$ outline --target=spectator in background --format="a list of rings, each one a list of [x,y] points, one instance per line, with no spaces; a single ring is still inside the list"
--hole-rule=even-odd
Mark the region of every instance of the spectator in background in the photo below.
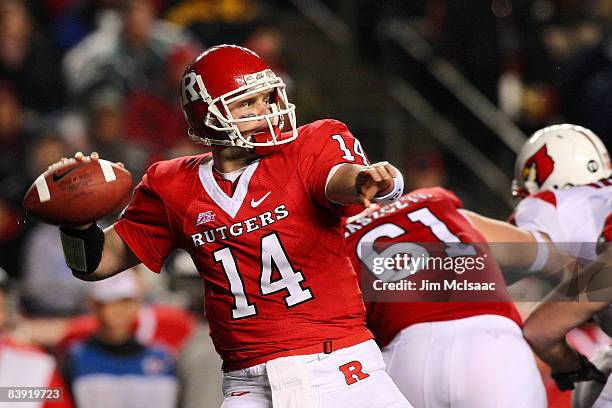
[[[175,368],[175,359],[169,351],[159,346],[146,346],[139,342],[134,335],[132,328],[137,318],[139,309],[139,297],[136,279],[133,271],[129,271],[100,282],[90,283],[90,294],[98,327],[94,335],[85,341],[72,347],[66,365],[77,405],[81,408],[98,407],[147,408],[172,408],[177,405],[179,388]]]
[[[12,277],[18,277],[20,273],[18,257],[15,257],[15,253],[18,253],[21,245],[22,225],[19,221],[19,213],[8,203],[4,197],[0,196],[0,268],[6,268]]]
[[[126,135],[128,140],[139,146],[147,146],[148,150],[152,153],[151,162],[169,158],[166,152],[176,149],[189,148],[193,155],[198,152],[187,136],[187,127],[182,110],[176,102],[176,88],[181,80],[184,67],[199,54],[199,50],[189,45],[175,47],[168,54],[163,68],[159,74],[159,86],[153,89],[141,88],[134,90],[127,95],[125,103],[126,107]]]
[[[193,314],[176,304],[181,302],[174,292],[169,293],[159,286],[159,280],[148,281],[142,274],[150,272],[141,266],[135,268],[139,290],[143,295],[138,297],[154,303],[139,303],[137,316],[131,327],[134,338],[141,344],[148,346],[161,346],[177,358],[177,372],[181,383],[180,406],[184,408],[218,407],[222,403],[220,366],[222,362],[215,350],[209,335],[208,323],[205,319],[199,320]],[[19,337],[22,341],[48,348],[61,358],[67,355],[68,351],[76,344],[85,341],[100,330],[100,322],[92,312],[74,317],[50,317],[29,316],[20,320],[18,327]],[[201,296],[201,284],[198,280],[198,285],[192,282],[187,285]],[[194,268],[191,262],[189,269]],[[198,307],[203,306],[199,301]],[[203,315],[200,309],[199,316]]]
[[[166,150],[187,144],[186,129],[181,110],[176,106],[176,83],[182,73],[180,69],[198,53],[199,48],[180,27],[157,19],[154,4],[149,0],[129,0],[124,3],[120,14],[107,12],[99,28],[67,53],[64,60],[64,68],[74,103],[89,104],[95,111],[90,113],[96,121],[101,116],[102,120],[93,124],[98,131],[107,126],[106,120],[113,121],[115,128],[122,122],[121,133],[114,136],[123,143],[135,142],[139,145],[136,173],[140,174],[143,160],[140,155],[144,152],[151,156],[145,163],[165,158]],[[99,110],[99,94],[117,94],[114,109],[104,102],[103,110]],[[126,160],[126,165],[132,170],[130,160]]]
[[[130,271],[130,279],[135,285],[135,290],[138,295],[135,299],[138,303],[136,316],[130,327],[131,332],[138,342],[147,346],[152,345],[162,346],[175,355],[179,354],[186,343],[190,341],[196,327],[196,320],[193,315],[178,307],[161,304],[146,304],[141,302],[148,289],[139,274],[141,266]],[[82,341],[96,333],[100,328],[101,321],[93,313],[89,313],[67,319],[61,330],[55,337],[52,343],[45,343],[49,346],[57,346],[60,353],[70,348],[75,342]],[[86,286],[93,286],[88,282]]]
[[[88,106],[88,124],[94,150],[99,152],[100,156],[108,160],[122,162],[131,173],[134,180],[138,180],[143,175],[150,162],[151,149],[147,149],[147,143],[133,143],[126,135],[126,117],[131,114],[125,112],[126,106],[125,97],[118,92],[111,89],[97,93],[90,98]]]
[[[198,322],[192,314],[178,307],[161,303],[151,304],[140,303],[136,318],[130,328],[134,338],[144,346],[161,346],[177,358],[177,370],[181,385],[180,399],[182,408],[218,407],[222,403],[220,367],[221,361],[213,346],[206,321]],[[77,343],[85,341],[100,330],[100,320],[91,313],[67,319],[29,319],[21,322],[20,327],[23,336],[27,341],[54,349],[59,356],[65,356],[68,350]],[[137,273],[139,289],[149,297],[149,288],[143,281],[143,277]]]
[[[17,388],[28,387],[45,387],[59,389],[62,395],[61,401],[53,402],[49,400],[40,402],[34,402],[27,404],[28,407],[37,408],[69,408],[73,407],[70,395],[58,370],[56,362],[51,356],[33,347],[21,344],[13,340],[9,334],[10,313],[8,311],[8,277],[5,271],[0,268],[0,386]],[[3,406],[12,407],[17,407],[22,404],[3,403]]]
[[[234,43],[238,44],[243,42],[252,24],[262,13],[261,1],[257,0],[177,0],[170,3],[165,12],[165,20],[186,28],[197,35],[202,42],[212,44]]]
[[[86,100],[92,91],[107,88],[112,88],[125,95],[140,89],[150,89],[159,90],[159,78],[165,66],[168,54],[176,47],[188,44],[190,40],[186,33],[176,26],[156,19],[155,10],[150,0],[127,0],[123,5],[120,15],[108,16],[96,31],[86,37],[66,54],[64,61],[64,70],[71,95],[77,102]]]
[[[0,82],[0,183],[2,187],[0,194],[13,208],[20,208],[22,196],[25,190],[28,177],[25,165],[25,155],[26,147],[32,139],[32,134],[24,129],[24,119],[23,110],[19,99],[11,85],[5,82]]]
[[[0,267],[5,268],[12,277],[20,276],[19,258],[14,255],[20,252],[21,243],[24,229],[24,225],[21,219],[21,200],[28,183],[28,178],[25,166],[24,153],[30,137],[29,133],[24,130],[21,105],[11,86],[4,82],[0,82],[0,183],[1,187],[0,192]]]
[[[290,95],[292,88],[293,80],[290,76],[284,54],[284,40],[283,35],[278,28],[270,25],[260,25],[254,29],[246,39],[244,46],[250,49],[256,53],[262,58],[267,61],[270,67],[277,75],[281,77],[287,86],[287,90]]]
[[[612,87],[612,30],[608,27],[600,40],[591,45],[578,49],[567,61],[562,70],[561,94],[564,113],[568,120],[588,127],[601,136],[603,142],[609,146],[612,142],[612,119],[610,115],[612,108],[612,95],[610,91]]]
[[[5,0],[0,3],[0,80],[9,81],[14,87],[25,108],[41,113],[47,113],[58,109],[62,105],[64,89],[60,73],[60,66],[53,51],[43,35],[37,33],[26,8],[21,0]]]
[[[120,8],[122,0],[62,0],[46,2],[41,8],[43,12],[49,21],[49,31],[53,33],[54,42],[59,52],[62,54],[72,47],[76,45],[84,38],[98,27],[101,19],[103,21],[106,12],[116,10]]]
[[[25,239],[23,257],[23,305],[28,315],[50,317],[67,316],[83,311],[86,284],[75,284],[71,271],[66,267],[61,247],[57,242],[60,236],[55,226],[40,222],[31,229]]]

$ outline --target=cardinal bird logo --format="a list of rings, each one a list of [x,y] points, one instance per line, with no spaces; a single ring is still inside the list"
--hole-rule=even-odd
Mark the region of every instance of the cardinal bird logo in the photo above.
[[[536,153],[527,160],[523,169],[523,177],[525,181],[532,181],[538,184],[540,188],[546,180],[547,180],[554,170],[554,161],[548,153],[546,145],[543,145]]]

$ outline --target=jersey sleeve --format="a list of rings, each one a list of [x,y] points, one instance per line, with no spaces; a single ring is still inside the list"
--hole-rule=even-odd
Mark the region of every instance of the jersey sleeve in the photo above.
[[[604,250],[604,249],[608,248],[612,239],[612,213],[607,216],[605,220],[603,229],[600,235],[596,246],[596,250],[597,254],[601,254]]]
[[[358,140],[352,134],[344,123],[333,120],[324,120],[316,123],[316,129],[310,134],[302,152],[299,169],[310,193],[316,202],[343,216],[355,215],[364,209],[361,205],[340,205],[329,200],[325,193],[327,183],[340,164],[347,164],[369,165],[369,161]]]
[[[566,234],[562,227],[562,220],[560,220],[556,206],[547,196],[541,197],[535,196],[525,198],[521,201],[515,210],[511,218],[513,224],[525,230],[539,232],[548,235],[552,242],[567,242]]]
[[[612,242],[612,213],[606,217],[604,224],[604,227],[601,236],[603,238],[605,242]]]
[[[166,257],[175,247],[165,206],[154,187],[155,164],[153,165],[144,176],[135,190],[132,200],[119,221],[115,223],[114,228],[122,239],[143,264],[153,271],[159,273]]]

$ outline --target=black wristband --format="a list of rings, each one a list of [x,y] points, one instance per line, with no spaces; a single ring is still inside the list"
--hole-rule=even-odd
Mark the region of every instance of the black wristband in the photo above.
[[[555,372],[551,372],[551,376],[555,382],[555,383],[560,391],[564,391],[573,390],[575,387],[573,378],[571,376],[574,372],[569,373]]]
[[[65,260],[69,268],[75,273],[83,275],[92,273],[97,269],[102,257],[102,251],[104,244],[104,234],[100,227],[94,222],[88,229],[82,230],[77,230],[66,227],[60,227],[60,234]]]
[[[583,355],[579,354],[580,362],[580,367],[576,370],[568,372],[563,372],[553,371],[551,375],[557,386],[562,391],[571,390],[575,388],[573,383],[584,381],[596,381],[603,384],[606,384],[606,376]]]

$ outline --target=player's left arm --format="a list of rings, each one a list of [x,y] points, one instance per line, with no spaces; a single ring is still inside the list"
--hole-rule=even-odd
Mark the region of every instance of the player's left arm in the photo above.
[[[380,162],[367,166],[347,163],[340,165],[329,179],[325,189],[325,193],[328,199],[334,202],[342,204],[353,204],[360,203],[367,207],[374,201],[394,201],[402,194],[403,188],[403,178],[399,170],[387,162]]]

